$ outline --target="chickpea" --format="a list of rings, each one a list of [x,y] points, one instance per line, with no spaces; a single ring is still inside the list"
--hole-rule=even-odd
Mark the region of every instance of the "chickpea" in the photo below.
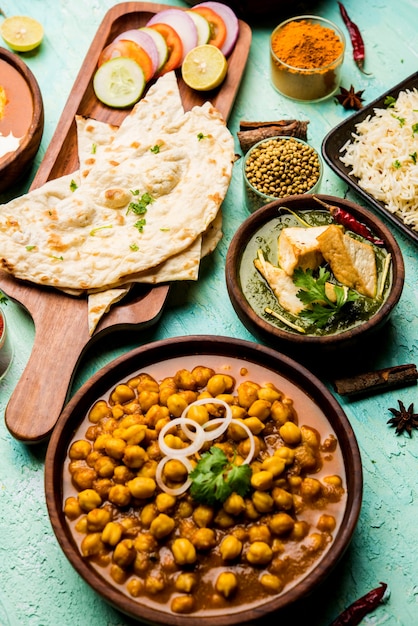
[[[342,480],[340,476],[335,475],[331,475],[323,478],[323,482],[324,482],[334,487],[338,488],[342,488]]]
[[[336,520],[334,516],[327,514],[322,514],[319,519],[316,526],[320,531],[327,532],[332,532],[336,527]]]
[[[186,593],[190,593],[194,591],[197,585],[198,581],[196,574],[189,572],[183,572],[178,575],[175,581],[175,586],[176,590],[182,592]]]
[[[280,512],[272,516],[269,520],[268,524],[271,531],[276,535],[280,536],[289,533],[293,530],[294,524],[294,519],[288,514],[284,512]]]
[[[251,486],[255,489],[262,491],[265,491],[271,489],[273,482],[273,475],[271,471],[266,470],[262,470],[252,474],[251,481]]]
[[[158,511],[154,502],[145,505],[140,512],[140,519],[142,524],[145,528],[149,528],[152,522],[158,515]]]
[[[180,369],[174,376],[174,381],[178,388],[185,390],[195,390],[197,387],[197,383],[193,375],[189,370],[185,369]]]
[[[193,564],[196,560],[197,557],[195,548],[190,540],[186,538],[179,538],[175,539],[172,545],[172,550],[175,562],[179,565]]]
[[[251,443],[248,437],[242,441],[238,445],[238,451],[241,457],[245,458],[250,451]],[[259,437],[254,436],[254,458],[260,455],[261,448],[261,443]]]
[[[243,422],[255,436],[261,433],[265,427],[265,426],[261,420],[257,417],[253,416],[254,417],[250,417],[243,419]]]
[[[249,532],[249,540],[251,544],[257,541],[261,541],[266,543],[270,545],[272,540],[270,530],[268,526],[264,524],[254,525],[250,527]]]
[[[121,585],[125,583],[128,577],[128,573],[122,568],[118,565],[114,563],[112,563],[110,570],[110,575],[111,577],[116,583]]]
[[[214,512],[213,508],[208,505],[201,504],[196,507],[193,512],[193,520],[197,526],[201,528],[209,526],[212,522],[214,517]]]
[[[245,515],[246,518],[252,520],[256,520],[260,517],[260,513],[256,508],[252,500],[246,500],[245,503],[246,504]]]
[[[171,459],[165,464],[163,472],[166,478],[171,481],[176,482],[182,482],[187,478],[188,471],[184,464],[180,460],[176,459]]]
[[[214,520],[216,524],[217,525],[222,528],[229,528],[235,525],[235,521],[234,517],[227,513],[225,510],[221,509],[217,514]]]
[[[285,443],[286,444],[297,445],[301,440],[301,431],[299,427],[293,422],[288,421],[279,428],[280,435]]]
[[[120,404],[115,404],[111,409],[113,417],[118,420],[123,417],[123,416],[125,413],[124,407]]]
[[[237,405],[233,405],[229,408],[231,408],[232,418],[234,419],[243,420],[243,421],[248,418],[248,414],[246,409],[243,407]]]
[[[132,597],[137,598],[141,595],[143,588],[143,584],[141,580],[137,578],[128,581],[126,587],[128,592]]]
[[[207,528],[199,528],[193,536],[193,543],[198,550],[208,550],[216,546],[216,535],[213,529]]]
[[[256,399],[248,408],[248,415],[251,417],[257,417],[260,421],[265,422],[270,415],[271,404],[268,400]]]
[[[318,432],[314,429],[306,426],[302,426],[301,428],[302,440],[305,445],[307,445],[314,450],[319,450],[320,444],[320,437]]]
[[[97,508],[88,512],[87,517],[87,528],[88,532],[95,532],[102,531],[106,525],[111,521],[112,515],[109,509],[102,508]]]
[[[260,582],[264,589],[267,591],[275,594],[281,592],[284,587],[284,583],[278,576],[271,574],[263,574],[260,578]]]
[[[273,420],[279,425],[284,425],[288,421],[292,421],[294,417],[292,407],[287,404],[281,400],[275,400],[272,405],[270,414]]]
[[[182,614],[190,613],[194,611],[195,607],[195,602],[193,597],[189,595],[182,595],[173,598],[171,602],[171,609],[173,613]]]
[[[113,477],[113,481],[118,484],[126,484],[127,482],[135,477],[135,475],[133,471],[127,467],[123,465],[118,465],[114,471]]]
[[[155,492],[157,486],[155,481],[153,478],[137,476],[126,484],[132,496],[139,499],[147,499],[153,496]]]
[[[172,393],[167,399],[167,407],[169,411],[175,418],[180,417],[188,405],[187,400],[178,393]]]
[[[312,501],[318,499],[321,495],[322,491],[322,487],[320,481],[316,479],[310,477],[306,477],[302,480],[301,489],[301,496],[304,501]]]
[[[146,591],[154,595],[158,594],[160,592],[165,588],[165,584],[162,576],[152,576],[147,576],[145,581],[145,585]]]
[[[118,384],[110,396],[111,404],[123,404],[133,400],[136,397],[135,392],[132,388],[125,384]]]
[[[94,468],[94,466],[97,461],[100,457],[102,453],[98,450],[94,450],[86,457],[86,462],[89,467]]]
[[[283,459],[286,465],[290,465],[294,462],[295,454],[293,449],[287,447],[287,446],[283,446],[275,450],[274,455],[275,456],[280,457],[278,458]]]
[[[149,459],[151,460],[146,461],[142,467],[138,470],[137,475],[140,476],[152,478],[155,478],[156,474],[157,463],[155,460]]]
[[[178,514],[180,518],[186,518],[190,516],[192,514],[193,510],[193,505],[189,502],[185,500],[183,500],[179,503],[178,510]]]
[[[169,383],[171,384],[166,383],[164,386],[161,382],[160,386],[159,399],[160,404],[168,409],[168,400],[170,396],[176,393],[177,393],[178,389],[174,382]]]
[[[223,505],[224,510],[229,514],[237,516],[242,513],[245,509],[245,501],[243,497],[238,494],[234,492],[226,499]]]
[[[306,537],[309,531],[309,525],[306,521],[302,520],[297,520],[294,525],[291,535],[291,538],[294,540],[299,541]]]
[[[283,396],[282,392],[279,391],[272,383],[267,383],[261,387],[258,392],[258,398],[261,400],[267,400],[271,404],[275,401],[280,400]]]
[[[125,569],[131,565],[134,560],[136,555],[136,551],[132,539],[122,539],[115,547],[113,553],[113,559],[114,563],[123,569]]]
[[[273,509],[274,505],[274,501],[271,495],[263,491],[255,490],[252,495],[252,499],[255,509],[260,513],[269,513]]]
[[[148,459],[147,453],[141,446],[137,445],[127,445],[125,449],[125,453],[122,460],[129,468],[137,469],[143,466],[143,465]]]
[[[221,394],[227,393],[232,391],[235,385],[235,380],[231,376],[223,374],[215,374],[209,379],[207,383],[206,388],[209,394],[213,397],[215,397]]]
[[[156,423],[161,419],[169,419],[169,411],[166,406],[162,406],[158,404],[154,404],[147,411],[145,416],[147,424],[152,427],[153,426],[155,427]]]
[[[141,409],[145,414],[153,405],[157,405],[159,401],[159,391],[154,391],[145,390],[141,391],[138,398]]]
[[[315,455],[314,451],[310,447],[306,445],[299,445],[295,450],[295,462],[297,462],[299,466],[301,471],[310,472],[316,471],[319,467],[320,457]]]
[[[204,366],[197,366],[192,369],[191,373],[196,383],[197,387],[200,388],[206,387],[208,381],[215,373],[214,369]]]
[[[129,505],[131,501],[131,494],[127,486],[119,484],[115,484],[109,491],[108,498],[111,503],[117,506],[121,507],[125,507]]]
[[[156,507],[160,513],[165,513],[171,511],[174,507],[177,501],[176,497],[170,494],[166,493],[160,493],[156,495],[155,501]]]
[[[273,557],[273,553],[271,547],[266,543],[262,541],[255,541],[250,545],[246,554],[246,560],[253,565],[265,565],[271,562]]]
[[[93,486],[94,490],[98,493],[102,500],[103,501],[108,499],[108,495],[110,490],[114,483],[110,478],[100,478],[94,481]]]
[[[306,549],[311,553],[322,551],[325,545],[325,539],[323,535],[317,532],[310,534],[307,538],[306,545]]]
[[[147,428],[145,424],[136,423],[126,427],[123,429],[123,433],[121,435],[122,439],[128,444],[128,446],[136,445],[140,443],[144,440]]]
[[[105,449],[106,443],[111,437],[110,433],[100,433],[94,442],[93,447],[95,451],[104,451]]]
[[[218,577],[216,581],[215,586],[216,591],[226,598],[228,598],[236,592],[238,588],[238,581],[236,575],[232,572],[222,572]]]
[[[139,551],[149,553],[153,552],[157,546],[157,541],[154,536],[149,533],[141,533],[135,538],[134,543],[136,550]]]
[[[193,405],[187,413],[187,417],[192,420],[196,421],[198,424],[202,425],[206,424],[209,420],[210,416],[206,405]]]
[[[167,536],[174,530],[175,524],[174,519],[170,517],[163,513],[161,513],[152,520],[150,527],[150,531],[153,536],[157,539],[161,539]]]
[[[156,380],[148,374],[144,373],[137,376],[137,382],[136,386],[138,393],[145,390],[153,391],[158,392],[159,390],[159,386]]]
[[[106,549],[101,539],[101,534],[97,532],[98,533],[90,533],[86,535],[83,539],[81,543],[81,552],[83,556],[93,556],[97,555],[101,553]]]
[[[116,460],[108,456],[101,456],[96,462],[94,466],[95,471],[96,471],[98,476],[107,478],[111,478],[113,476],[114,470],[116,466]]]
[[[80,506],[82,510],[87,512],[92,510],[98,507],[103,503],[99,495],[92,489],[86,489],[78,493],[78,499]]]
[[[72,481],[75,486],[79,490],[91,489],[93,485],[94,481],[97,477],[96,471],[92,468],[85,467],[75,471],[72,477]]]
[[[238,398],[238,402],[241,407],[248,409],[258,398],[258,392],[260,388],[259,384],[249,381],[245,381],[239,385],[237,390]]]
[[[66,499],[64,505],[64,513],[70,520],[74,520],[78,518],[83,512],[78,500],[76,497],[71,496]]]
[[[101,539],[104,543],[112,546],[116,546],[122,538],[123,531],[123,527],[119,522],[110,521],[104,527],[101,535]]]
[[[272,492],[272,496],[274,501],[274,504],[277,509],[285,510],[289,510],[293,508],[294,502],[292,494],[284,489],[279,487],[275,487]]]
[[[261,469],[268,471],[272,474],[273,478],[275,479],[283,473],[286,465],[284,459],[274,455],[264,459],[261,465]]]
[[[91,451],[91,443],[85,440],[79,440],[72,443],[69,450],[69,458],[72,460],[77,460],[86,459],[88,455]]]
[[[110,437],[105,443],[105,447],[104,449],[106,453],[110,457],[114,459],[120,460],[123,456],[125,451],[126,446],[126,442],[123,438]]]
[[[242,542],[237,538],[231,534],[225,536],[220,545],[219,549],[223,560],[234,560],[240,556],[243,546]]]
[[[89,421],[95,424],[101,420],[102,418],[111,416],[111,412],[110,408],[104,400],[99,400],[94,404],[89,413],[88,416]]]

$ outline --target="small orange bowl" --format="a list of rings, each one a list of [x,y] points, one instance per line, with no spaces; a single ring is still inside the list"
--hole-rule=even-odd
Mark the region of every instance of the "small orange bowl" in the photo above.
[[[18,55],[0,47],[0,72],[2,77],[0,88],[0,194],[19,182],[29,169],[37,153],[42,138],[44,126],[44,109],[42,95],[38,84],[32,72]],[[5,152],[9,147],[10,151]]]

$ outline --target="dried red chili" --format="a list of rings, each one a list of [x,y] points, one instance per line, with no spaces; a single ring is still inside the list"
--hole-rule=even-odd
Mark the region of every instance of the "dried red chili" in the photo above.
[[[381,602],[385,593],[387,588],[387,584],[380,582],[380,587],[372,590],[357,600],[348,607],[334,620],[330,626],[357,626],[367,614],[374,610]]]
[[[370,229],[364,224],[360,222],[352,215],[350,213],[339,207],[326,203],[315,196],[313,196],[316,201],[321,204],[329,210],[335,222],[346,227],[355,233],[363,237],[377,246],[384,246],[384,241],[375,237]]]
[[[356,64],[363,73],[367,73],[364,71],[365,53],[365,47],[363,39],[360,31],[358,26],[351,20],[344,6],[341,2],[338,2],[340,8],[340,12],[343,20],[347,28],[350,38],[352,44],[353,52],[353,58]]]

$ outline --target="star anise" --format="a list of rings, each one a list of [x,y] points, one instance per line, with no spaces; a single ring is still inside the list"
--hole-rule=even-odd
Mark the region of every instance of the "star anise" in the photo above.
[[[345,109],[350,110],[360,110],[363,106],[362,101],[363,103],[362,93],[363,95],[364,90],[356,91],[352,84],[349,90],[345,89],[344,87],[340,87],[340,94],[336,95],[337,100]]]
[[[389,410],[393,415],[395,417],[390,418],[387,423],[395,427],[396,427],[396,434],[398,435],[405,430],[406,430],[411,438],[412,434],[412,428],[418,428],[418,414],[413,412],[414,410],[414,406],[412,402],[407,410],[402,401],[398,400],[399,410],[393,408],[389,408]]]

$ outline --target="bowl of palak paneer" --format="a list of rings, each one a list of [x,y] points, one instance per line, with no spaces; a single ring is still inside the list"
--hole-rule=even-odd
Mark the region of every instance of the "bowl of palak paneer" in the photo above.
[[[340,561],[350,542],[358,520],[362,499],[362,466],[356,437],[343,409],[321,381],[289,357],[255,343],[229,337],[209,336],[184,336],[144,345],[108,364],[83,385],[66,406],[50,439],[45,464],[45,490],[49,516],[60,546],[75,569],[94,590],[119,610],[146,623],[179,626],[224,626],[248,624],[293,605],[314,591]]]
[[[331,353],[358,346],[359,341],[369,337],[387,321],[401,296],[404,283],[404,264],[402,254],[395,237],[380,219],[366,209],[350,201],[333,196],[304,194],[282,199],[269,203],[248,218],[238,229],[231,242],[226,258],[226,281],[229,295],[235,311],[247,329],[276,347],[300,355]]]

